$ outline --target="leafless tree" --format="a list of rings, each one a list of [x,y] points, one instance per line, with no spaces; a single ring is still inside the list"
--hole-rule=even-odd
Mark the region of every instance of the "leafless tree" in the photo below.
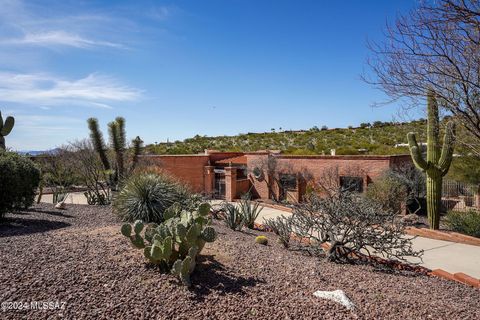
[[[406,101],[409,106],[417,106],[424,103],[424,97],[429,89],[433,89],[438,96],[439,104],[459,121],[475,139],[466,143],[480,156],[480,0],[437,0],[435,1],[421,1],[419,6],[406,15],[398,17],[395,23],[387,25],[386,38],[382,43],[369,43],[371,54],[367,62],[373,72],[373,77],[363,75],[365,80],[386,93],[394,101],[399,100]]]
[[[282,161],[277,154],[268,154],[267,157],[260,157],[253,162],[249,169],[255,179],[261,182],[265,182],[267,185],[269,193],[269,198],[276,202],[280,202],[279,196],[279,192],[282,188],[281,179],[282,174],[294,175],[297,180],[305,183],[312,180],[313,176],[309,170],[305,168],[295,170],[289,161]]]
[[[254,177],[254,178],[261,182],[266,182],[269,194],[269,198],[277,202],[279,201],[276,190],[279,188],[279,183],[278,174],[280,169],[280,165],[278,159],[276,155],[269,154],[265,157],[260,157],[253,162],[251,167],[249,169],[252,171],[250,172]]]
[[[350,166],[341,170],[340,167],[335,165],[324,169],[320,177],[315,181],[317,189],[320,194],[325,197],[327,196],[331,197],[336,195],[340,192],[347,191],[352,191],[360,186],[355,185],[362,178],[362,183],[365,176],[366,172],[357,166]],[[342,177],[358,178],[357,181],[352,180],[348,181],[342,181]]]
[[[110,172],[105,171],[98,155],[95,151],[90,141],[86,140],[82,140],[71,143],[70,149],[72,153],[72,159],[76,165],[77,172],[87,189],[86,195],[89,204],[96,204],[105,205],[110,203],[110,191],[107,182]]]

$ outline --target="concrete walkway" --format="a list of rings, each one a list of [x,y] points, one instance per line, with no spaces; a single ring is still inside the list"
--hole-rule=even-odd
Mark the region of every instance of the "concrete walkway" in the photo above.
[[[430,269],[442,269],[448,272],[453,273],[462,272],[478,279],[480,278],[480,247],[476,246],[445,241],[432,239],[421,237],[417,237],[412,242],[415,250],[424,250],[423,261],[420,265]],[[288,217],[291,213],[268,207],[264,207],[256,221],[258,223],[263,223],[263,218],[274,218],[283,215]],[[412,260],[410,262],[418,263],[418,259]]]
[[[480,279],[480,247],[476,246],[445,241],[421,237],[418,237],[413,240],[414,249],[419,250],[424,249],[423,262],[421,265],[433,270],[434,269],[442,269],[448,272],[453,273],[462,272],[475,278]]]
[[[88,205],[87,200],[83,193],[84,192],[77,192],[73,193],[69,193],[65,201],[65,203],[70,204],[77,204]],[[43,196],[42,194],[41,202],[44,203],[48,203],[53,204],[53,195],[51,194],[44,194]]]

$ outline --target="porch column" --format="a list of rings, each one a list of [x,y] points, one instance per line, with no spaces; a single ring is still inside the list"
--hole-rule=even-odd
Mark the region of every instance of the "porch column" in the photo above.
[[[298,203],[302,202],[305,194],[306,192],[306,182],[304,178],[300,175],[297,175],[297,192],[296,199]]]
[[[225,199],[228,201],[233,201],[236,197],[237,168],[235,167],[225,167]]]
[[[205,166],[204,169],[204,191],[207,196],[212,196],[214,192],[215,175],[214,170],[215,166]]]

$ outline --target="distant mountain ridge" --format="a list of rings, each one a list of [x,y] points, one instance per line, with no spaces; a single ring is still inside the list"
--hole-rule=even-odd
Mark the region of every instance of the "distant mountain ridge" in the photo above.
[[[400,123],[383,122],[377,121],[373,123],[364,123],[357,127],[339,128],[315,127],[305,130],[291,130],[285,131],[280,128],[276,130],[272,128],[271,132],[255,133],[251,132],[230,136],[221,136],[211,137],[199,135],[180,141],[151,144],[146,146],[146,153],[153,154],[193,154],[200,153],[207,149],[222,151],[250,152],[261,150],[279,150],[286,154],[310,155],[321,154],[331,154],[334,148],[337,155],[369,154],[374,155],[397,154],[408,154],[407,139],[407,133],[411,131],[417,132],[420,142],[425,140],[426,122],[423,118],[415,121]]]
[[[40,151],[34,150],[23,150],[17,151],[15,152],[21,155],[25,155],[36,156],[44,154],[55,154],[60,149],[56,148],[55,149],[45,150]]]
[[[145,152],[149,154],[195,154],[202,153],[206,149],[211,149],[221,151],[250,152],[261,150],[279,150],[285,154],[310,155],[328,155],[332,153],[334,148],[337,155],[350,155],[361,154],[378,155],[409,154],[407,139],[407,132],[416,132],[420,143],[426,142],[426,119],[413,120],[415,121],[397,123],[376,121],[372,123],[363,123],[357,127],[339,128],[315,127],[305,130],[277,130],[272,128],[271,132],[253,133],[244,133],[232,136],[217,136],[213,137],[197,135],[182,141],[166,142],[147,145]],[[460,127],[457,134],[461,136],[466,132]]]

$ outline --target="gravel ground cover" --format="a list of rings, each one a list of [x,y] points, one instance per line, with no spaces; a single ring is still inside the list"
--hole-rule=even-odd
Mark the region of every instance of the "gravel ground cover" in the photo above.
[[[234,232],[215,222],[219,237],[217,241],[206,246],[196,270],[192,277],[193,286],[190,290],[181,286],[173,276],[161,274],[145,265],[141,251],[132,249],[127,239],[119,234],[120,223],[109,207],[70,205],[66,211],[53,210],[49,204],[41,204],[21,214],[7,215],[6,221],[0,223],[0,301],[5,309],[11,306],[13,302],[59,302],[60,310],[0,310],[0,319],[126,319],[372,319],[480,319],[480,290],[446,280],[415,274],[404,274],[380,272],[369,266],[338,265],[286,250],[277,243],[273,234],[258,232]],[[314,291],[342,289],[357,307],[352,311],[346,310],[342,305],[312,296]],[[270,240],[268,246],[257,245],[253,239],[260,234],[266,235]]]

